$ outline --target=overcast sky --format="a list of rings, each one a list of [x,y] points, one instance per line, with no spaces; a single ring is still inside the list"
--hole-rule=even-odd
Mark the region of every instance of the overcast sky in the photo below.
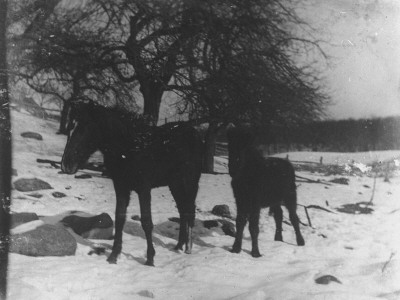
[[[334,58],[326,69],[327,83],[330,88],[333,103],[328,112],[332,118],[355,118],[400,115],[400,0],[310,0],[313,4],[302,12],[308,22],[323,33],[324,38],[328,38],[331,45],[325,46],[325,50]]]

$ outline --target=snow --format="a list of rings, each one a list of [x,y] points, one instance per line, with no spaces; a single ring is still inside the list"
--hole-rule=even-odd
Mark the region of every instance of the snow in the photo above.
[[[298,202],[302,205],[317,205],[329,209],[332,213],[317,209],[308,209],[313,227],[300,225],[306,243],[305,247],[297,247],[292,227],[284,223],[283,242],[273,242],[275,224],[267,209],[261,214],[259,244],[262,257],[257,259],[250,257],[251,241],[246,227],[242,251],[239,255],[228,252],[233,243],[233,237],[223,235],[221,228],[207,229],[202,226],[202,221],[216,218],[210,212],[216,204],[228,204],[234,216],[236,211],[230,184],[230,178],[226,171],[226,158],[216,158],[217,175],[202,174],[198,198],[193,253],[189,255],[173,250],[178,234],[178,224],[167,219],[178,215],[172,196],[166,187],[152,190],[152,209],[154,225],[155,267],[145,266],[146,243],[140,222],[131,220],[130,216],[140,214],[137,196],[132,192],[123,238],[123,250],[116,266],[108,264],[104,255],[87,255],[92,247],[98,245],[106,247],[106,255],[110,254],[112,240],[80,240],[76,255],[67,257],[31,257],[10,253],[8,299],[93,299],[284,299],[400,299],[400,293],[400,222],[400,177],[393,176],[388,183],[381,178],[377,178],[371,214],[349,214],[337,212],[335,208],[351,203],[368,202],[371,198],[374,178],[367,176],[349,176],[349,185],[332,184],[328,185],[304,182],[298,182]],[[110,180],[93,171],[79,171],[93,175],[88,179],[77,179],[70,175],[58,174],[59,170],[46,164],[36,162],[37,157],[60,161],[65,143],[66,136],[56,135],[57,123],[35,118],[27,114],[12,111],[14,166],[18,173],[13,180],[24,177],[36,177],[48,182],[55,189],[39,191],[44,196],[38,199],[13,189],[12,212],[34,212],[48,220],[58,220],[69,211],[74,210],[95,214],[108,213],[114,218],[115,202],[114,190]],[[369,164],[375,161],[393,159],[399,156],[399,151],[361,153],[319,153],[305,152],[289,153],[289,159],[318,162],[322,155],[325,162]],[[334,275],[342,284],[332,282],[327,285],[316,284],[315,279],[323,275]],[[335,177],[316,173],[298,172],[299,176],[327,181]],[[43,135],[43,141],[21,138],[20,132],[33,131]],[[308,223],[304,208],[299,205],[298,214],[304,224]],[[64,192],[68,197],[56,198],[51,195],[55,191]],[[284,209],[284,219],[288,220],[287,213]]]

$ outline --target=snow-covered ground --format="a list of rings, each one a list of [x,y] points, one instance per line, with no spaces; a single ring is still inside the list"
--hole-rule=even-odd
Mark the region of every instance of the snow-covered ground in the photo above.
[[[104,255],[89,255],[90,243],[106,245],[108,250],[113,242],[93,240],[85,244],[78,244],[76,255],[67,257],[31,257],[10,253],[8,299],[52,299],[204,299],[400,299],[400,177],[392,177],[388,183],[377,177],[372,214],[348,214],[335,211],[340,205],[370,201],[374,178],[366,176],[359,177],[349,176],[349,185],[298,182],[298,203],[304,205],[318,205],[335,212],[331,213],[318,209],[308,209],[313,227],[301,225],[301,229],[306,242],[304,247],[296,247],[294,233],[291,226],[284,224],[283,242],[273,242],[275,225],[267,210],[263,210],[260,222],[260,250],[264,256],[257,259],[250,257],[251,243],[249,233],[245,230],[242,254],[229,253],[234,238],[224,235],[220,228],[207,229],[202,226],[202,221],[215,218],[209,211],[217,204],[228,204],[234,216],[235,207],[230,185],[230,178],[228,174],[210,175],[202,174],[197,202],[198,209],[194,234],[195,238],[193,253],[189,255],[172,250],[177,241],[178,225],[167,219],[178,214],[168,188],[159,188],[152,191],[152,208],[154,224],[155,267],[144,266],[146,247],[145,239],[139,222],[128,219],[124,229],[123,252],[116,265],[109,265]],[[55,216],[71,210],[85,211],[92,214],[109,213],[114,219],[115,199],[111,181],[96,172],[84,171],[94,177],[87,179],[76,179],[72,175],[58,174],[59,169],[35,162],[38,157],[60,161],[65,143],[65,136],[56,135],[57,123],[38,119],[26,114],[12,111],[14,167],[18,174],[12,179],[35,177],[45,180],[53,186],[53,190],[40,191],[44,196],[38,199],[13,190],[12,212],[34,212],[42,216]],[[344,163],[352,160],[364,163],[398,157],[399,152],[377,152],[366,154],[309,153],[289,153],[289,159],[319,161],[320,156],[324,156],[324,162]],[[128,216],[139,215],[139,206],[136,194],[132,193]],[[342,283],[332,282],[326,285],[316,284],[315,279],[323,275],[333,275]],[[43,141],[23,138],[19,135],[25,131],[33,131],[42,134]],[[298,175],[312,179],[329,180],[335,178],[298,171]],[[304,224],[308,223],[304,208],[300,206],[297,213]],[[217,161],[218,171],[226,171],[226,162],[220,157]],[[67,194],[66,198],[55,198],[50,194],[56,190]],[[284,211],[285,220],[288,214]]]

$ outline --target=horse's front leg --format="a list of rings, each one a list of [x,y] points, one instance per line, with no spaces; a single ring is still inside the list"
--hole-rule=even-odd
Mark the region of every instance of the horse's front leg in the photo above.
[[[149,266],[154,266],[154,262],[155,250],[153,246],[152,237],[153,224],[152,220],[151,211],[151,189],[145,189],[138,193],[140,205],[141,215],[141,222],[143,230],[144,230],[147,242],[147,260],[145,264]]]
[[[261,255],[259,251],[258,243],[259,227],[260,208],[256,208],[250,213],[249,220],[249,229],[252,241],[252,246],[251,255],[254,257],[260,257]]]
[[[114,181],[114,185],[116,196],[116,201],[115,224],[115,230],[114,241],[111,253],[107,260],[110,263],[116,264],[118,256],[121,252],[122,248],[122,236],[124,224],[125,224],[127,207],[129,204],[130,194],[130,190],[120,183]]]
[[[241,211],[238,209],[236,221],[236,234],[234,243],[231,250],[232,253],[240,253],[242,248],[242,241],[244,228],[247,222],[247,215],[242,211]]]

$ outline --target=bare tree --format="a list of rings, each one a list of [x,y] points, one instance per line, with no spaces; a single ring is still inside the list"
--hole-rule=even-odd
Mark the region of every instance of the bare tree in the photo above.
[[[177,89],[187,104],[185,108],[192,110],[192,114],[207,121],[209,125],[206,137],[206,151],[205,172],[212,172],[215,140],[218,130],[229,122],[244,121],[260,125],[269,130],[277,124],[288,126],[319,117],[323,113],[323,109],[328,100],[319,84],[318,72],[312,67],[313,60],[304,66],[296,61],[300,58],[304,59],[304,54],[314,51],[324,58],[324,54],[315,40],[297,36],[290,28],[305,25],[296,15],[290,1],[278,1],[252,0],[244,3],[236,1],[204,1],[198,6],[196,23],[201,25],[202,31],[192,39],[192,47],[188,47],[184,53],[186,60],[191,63],[174,76]]]
[[[112,71],[108,62],[99,58],[105,42],[105,37],[108,33],[104,28],[94,25],[90,29],[87,25],[91,22],[96,23],[96,11],[90,10],[84,12],[77,8],[68,10],[59,10],[55,13],[48,15],[48,20],[39,28],[35,31],[31,30],[30,35],[18,38],[26,41],[21,56],[21,50],[14,66],[17,78],[22,79],[33,89],[38,92],[55,96],[63,102],[59,133],[66,133],[66,118],[70,103],[78,99],[89,99],[109,105],[113,103],[120,106],[136,108],[134,99],[135,89],[134,84],[127,84],[118,79]],[[88,16],[94,17],[92,21],[88,20]]]

